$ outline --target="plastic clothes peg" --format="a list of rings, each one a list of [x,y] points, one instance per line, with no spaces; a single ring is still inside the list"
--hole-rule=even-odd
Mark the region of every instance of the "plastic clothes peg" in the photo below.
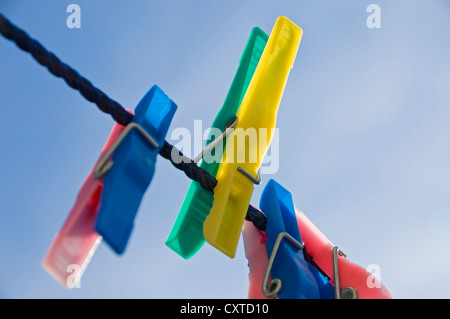
[[[77,196],[75,203],[66,220],[61,230],[55,237],[43,261],[42,265],[44,269],[65,287],[71,288],[79,282],[83,273],[101,240],[101,236],[95,231],[95,224],[102,194],[103,188],[103,181],[94,178],[94,168],[86,178]],[[97,164],[104,156],[126,127],[116,123],[113,128],[102,150]]]
[[[97,166],[97,177],[104,175],[104,185],[103,194],[96,224],[96,230],[117,254],[123,253],[131,233],[134,220],[143,196],[153,177],[157,155],[165,140],[165,137],[177,107],[158,86],[154,85],[147,93],[138,104],[135,110],[135,115],[131,123],[126,128],[116,144],[117,148],[113,152],[110,161]]]
[[[264,299],[269,298],[264,295],[262,288],[263,286],[263,280],[268,264],[268,257],[266,247],[267,236],[264,231],[258,230],[250,221],[245,221],[244,224],[242,233],[245,252],[245,255],[248,261],[249,272],[248,277],[249,277],[248,298],[251,299]],[[334,299],[334,289],[327,277],[323,276],[321,272],[314,267],[313,265],[308,263],[308,268],[313,275],[318,285],[320,295],[320,299]],[[271,277],[269,273],[268,282],[271,282]]]
[[[244,224],[242,232],[245,254],[248,261],[249,272],[248,276],[249,278],[248,299],[269,299],[263,294],[262,287],[263,279],[268,263],[268,258],[266,248],[267,235],[263,231],[259,230],[249,221],[244,221]],[[269,276],[269,281],[272,279]]]
[[[338,271],[337,276],[341,293],[346,288],[355,289],[357,299],[391,299],[393,297],[388,288],[377,279],[364,268],[352,262],[341,254],[337,254]],[[333,279],[335,274],[333,266],[333,250],[335,247],[326,237],[300,210],[296,209],[296,217],[304,244],[308,248],[308,252],[320,268],[331,278],[334,285],[336,284]]]
[[[238,122],[234,130],[229,136],[223,158],[216,177],[218,182],[214,190],[214,201],[210,213],[204,222],[203,229],[204,236],[207,242],[230,257],[234,257],[245,217],[252,196],[254,184],[259,182],[259,171],[262,161],[271,141],[276,122],[276,116],[289,72],[293,65],[303,31],[286,17],[279,17],[275,24],[261,58],[237,114]],[[244,136],[247,129],[256,131],[258,142],[251,138],[248,147],[236,144],[234,140]]]
[[[166,245],[185,259],[192,257],[203,245],[205,241],[203,234],[203,223],[206,217],[209,213],[213,202],[213,194],[203,189],[197,181],[192,181],[182,205],[174,225],[166,241]],[[269,36],[256,26],[251,33],[243,53],[240,59],[239,66],[223,105],[212,124],[212,128],[216,128],[223,132],[226,130],[227,126],[234,118],[256,68]],[[201,160],[200,167],[204,169],[210,174],[215,177],[221,161],[212,160],[210,161]],[[214,157],[221,159],[225,142],[225,138],[222,143],[222,147],[216,145]],[[205,145],[209,145],[214,139],[214,134],[211,130]]]
[[[266,290],[265,295],[277,295],[282,299],[317,299],[321,298],[321,293],[315,276],[311,271],[310,267],[304,258],[303,249],[304,248],[297,224],[293,201],[290,192],[285,189],[279,184],[273,180],[269,180],[261,195],[260,204],[260,208],[267,217],[266,232],[267,237],[266,246],[267,253],[269,257],[269,266],[271,258],[274,262],[268,270],[272,276],[274,282],[280,280],[282,284],[272,285],[263,283],[263,290]],[[333,288],[330,284],[328,289],[332,296]]]

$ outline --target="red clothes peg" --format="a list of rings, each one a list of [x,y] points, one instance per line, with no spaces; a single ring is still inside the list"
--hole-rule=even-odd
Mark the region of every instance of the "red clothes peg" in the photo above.
[[[297,221],[302,238],[304,244],[307,248],[310,255],[319,267],[331,278],[331,282],[336,286],[335,278],[337,279],[341,294],[343,294],[345,289],[348,288],[347,292],[351,293],[355,291],[357,299],[392,299],[393,297],[388,288],[384,285],[364,268],[348,260],[343,253],[339,251],[313,223],[299,210],[295,207]],[[333,259],[337,260],[337,274],[333,265]]]
[[[267,267],[268,261],[266,246],[267,236],[263,231],[259,230],[249,221],[244,221],[244,224],[242,234],[244,243],[245,255],[248,261],[249,273],[249,278],[248,299],[270,299],[264,295],[262,289],[263,278]],[[271,281],[271,275],[268,280]]]
[[[78,194],[74,205],[59,233],[55,237],[43,261],[42,265],[45,270],[64,286],[68,288],[72,288],[78,284],[83,273],[101,240],[101,236],[95,231],[95,226],[103,189],[103,180],[94,178],[94,169],[92,169],[83,184]],[[126,127],[116,123],[113,128],[105,144],[102,149],[100,156],[94,168]],[[131,110],[126,111],[133,113]]]
[[[345,297],[343,291],[347,288],[352,287],[357,293],[353,296],[359,299],[390,299],[394,298],[387,287],[362,267],[350,261],[344,256],[337,251],[335,247],[321,231],[299,210],[295,207],[296,213],[296,217],[302,237],[303,244],[307,247],[308,253],[319,267],[331,278],[331,282],[334,284],[335,271],[333,265],[333,252],[337,255],[338,267],[339,288],[341,297]],[[251,222],[245,220],[242,233],[245,251],[245,255],[248,261],[249,273],[249,278],[248,299],[267,299],[262,290],[263,277],[268,263],[268,258],[265,245],[267,240],[267,237],[264,232],[255,228]]]

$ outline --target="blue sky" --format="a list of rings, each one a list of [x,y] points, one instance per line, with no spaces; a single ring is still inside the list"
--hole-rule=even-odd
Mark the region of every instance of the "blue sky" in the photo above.
[[[258,206],[261,190],[271,177],[291,191],[295,203],[349,259],[363,266],[378,264],[381,268],[381,280],[397,298],[450,298],[448,270],[450,266],[450,169],[449,127],[450,113],[450,44],[448,40],[450,4],[443,0],[385,1],[334,0],[312,1],[132,1],[33,1],[1,0],[0,11],[118,102],[132,109],[154,83],[159,86],[179,105],[169,132],[177,127],[193,128],[194,120],[203,120],[204,128],[212,122],[226,95],[251,29],[257,25],[269,34],[277,17],[284,14],[303,29],[304,33],[296,61],[291,71],[278,114],[277,125],[280,135],[280,168],[276,174],[263,176],[263,184],[255,188],[252,203]],[[104,244],[100,245],[82,280],[80,289],[65,290],[42,269],[41,262],[55,234],[60,228],[72,206],[79,188],[94,164],[113,124],[113,120],[52,75],[3,37],[0,41],[0,146],[0,298],[247,298],[248,270],[241,240],[235,259],[231,259],[207,245],[190,260],[184,260],[164,245],[189,185],[190,180],[160,156],[153,181],[143,200],[126,254],[118,257]],[[68,29],[66,8],[71,2],[81,6],[81,29]],[[381,29],[368,29],[366,7],[373,2],[381,7]]]

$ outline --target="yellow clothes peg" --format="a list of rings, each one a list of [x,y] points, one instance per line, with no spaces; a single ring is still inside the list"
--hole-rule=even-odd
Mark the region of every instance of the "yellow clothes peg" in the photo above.
[[[276,123],[276,115],[290,70],[294,62],[303,32],[300,28],[287,18],[282,16],[277,19],[258,65],[237,113],[238,121],[234,131],[229,135],[226,146],[216,178],[218,182],[214,190],[214,199],[213,206],[203,225],[203,233],[207,242],[228,256],[234,258],[239,238],[253,191],[254,184],[260,184],[259,169],[270,144]],[[251,138],[252,131],[256,133],[256,140]],[[238,141],[244,141],[248,138],[249,142],[243,144]]]

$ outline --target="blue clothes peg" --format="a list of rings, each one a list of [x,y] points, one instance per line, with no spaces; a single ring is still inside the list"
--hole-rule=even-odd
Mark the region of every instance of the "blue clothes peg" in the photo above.
[[[334,287],[327,278],[318,271],[313,265],[309,264],[308,265],[311,272],[314,276],[316,280],[319,290],[320,295],[320,299],[335,299],[335,291]]]
[[[157,155],[164,143],[167,132],[177,107],[176,104],[155,84],[146,94],[135,108],[135,116],[110,149],[110,153],[104,156],[105,160],[97,165],[94,175],[98,178],[104,177],[104,188],[95,228],[112,249],[118,254],[122,254],[125,249],[133,228],[134,220],[144,194],[151,181],[154,174]]]
[[[302,248],[303,246],[296,218],[292,194],[275,181],[271,179],[264,188],[260,201],[260,209],[267,215],[266,234],[268,237],[266,244],[267,253],[270,257],[274,249],[276,254],[270,271],[272,279],[277,278],[281,281],[281,288],[277,294],[280,299],[324,299],[333,298],[334,294],[334,288],[329,282],[321,273],[305,260]],[[276,242],[281,233],[281,238],[287,238],[280,241],[277,250]]]

